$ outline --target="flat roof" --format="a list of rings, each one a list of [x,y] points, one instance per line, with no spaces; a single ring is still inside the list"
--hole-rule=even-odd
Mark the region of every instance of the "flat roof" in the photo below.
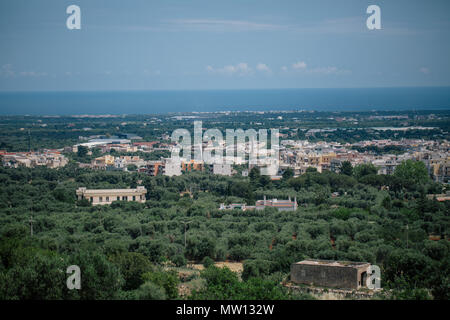
[[[343,261],[323,260],[319,260],[311,259],[309,260],[304,260],[296,263],[294,264],[311,265],[321,265],[325,266],[342,267],[360,267],[365,265],[369,265],[369,263],[367,262],[361,262]]]
[[[76,190],[77,193],[92,194],[104,194],[109,195],[107,194],[127,193],[146,193],[147,190],[144,188],[136,189],[138,188],[130,189],[84,189],[80,188]]]

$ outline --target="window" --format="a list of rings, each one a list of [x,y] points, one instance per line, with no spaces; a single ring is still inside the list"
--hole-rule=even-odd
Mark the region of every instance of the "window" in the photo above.
[[[109,197],[110,196],[106,197],[106,202],[109,202]]]
[[[101,197],[99,197],[99,202],[102,202],[103,198]]]
[[[119,195],[118,197],[117,195],[117,201],[121,200],[120,199]]]
[[[136,196],[133,196],[132,200],[133,199],[134,202],[136,200]]]

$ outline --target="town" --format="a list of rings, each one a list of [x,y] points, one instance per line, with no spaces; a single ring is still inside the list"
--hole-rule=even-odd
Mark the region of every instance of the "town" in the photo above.
[[[162,151],[171,154],[173,150],[182,148],[177,143],[167,140],[167,135],[159,137],[156,141],[143,142],[141,137],[134,134],[121,134],[117,136],[100,136],[79,137],[86,142],[58,149],[44,149],[40,152],[9,152],[5,150],[0,150],[3,166],[10,167],[23,166],[27,167],[46,166],[50,168],[59,168],[68,164],[71,153],[85,154],[91,157],[95,148],[102,156],[92,158],[91,163],[77,162],[80,167],[98,170],[118,170],[123,171],[134,170],[153,176],[160,175],[175,176],[187,171],[206,171],[214,174],[231,176],[237,173],[232,164],[242,166],[247,164],[247,170],[242,170],[241,174],[246,176],[252,167],[256,166],[262,169],[268,167],[267,163],[253,163],[247,159],[252,145],[250,141],[235,145],[235,150],[243,150],[247,153],[246,157],[235,157],[231,158],[231,164],[224,159],[223,163],[208,164],[201,160],[188,160],[181,158],[177,161],[169,157],[162,157],[158,160],[146,160],[135,154]],[[437,182],[448,183],[450,179],[450,144],[447,140],[439,141],[419,139],[407,139],[393,140],[389,139],[373,140],[365,140],[352,143],[343,143],[337,142],[281,139],[279,149],[279,159],[277,166],[273,166],[267,170],[272,180],[280,179],[286,170],[292,170],[294,177],[305,173],[309,168],[322,172],[326,170],[339,173],[344,162],[349,162],[353,167],[362,164],[373,164],[377,169],[379,174],[391,175],[402,161],[409,160],[421,161],[425,164],[432,179]],[[215,148],[210,141],[202,143],[202,153]],[[307,137],[319,132],[331,132],[326,129],[317,130],[311,129],[304,132]],[[380,128],[376,130],[407,131],[415,128]],[[282,138],[289,136],[281,133]]]
[[[363,112],[318,112],[299,111],[222,112],[155,115],[24,116],[0,118],[1,201],[0,214],[1,230],[13,247],[18,236],[28,242],[23,246],[39,245],[64,258],[67,252],[96,249],[99,255],[85,259],[109,259],[103,262],[112,268],[94,277],[124,277],[121,284],[89,293],[91,299],[106,293],[108,297],[122,299],[204,299],[208,298],[245,299],[254,298],[254,292],[266,299],[395,299],[403,297],[422,299],[446,297],[445,279],[438,276],[448,253],[448,218],[450,166],[448,121],[450,114],[446,111]],[[202,121],[201,138],[192,144],[172,137],[177,128],[188,132],[196,126],[196,121]],[[245,134],[232,144],[211,138],[210,132],[226,133],[228,129]],[[224,280],[233,291],[216,291]],[[265,128],[270,134],[264,143],[259,135]],[[218,162],[204,156],[222,153]],[[65,270],[62,258],[54,263]],[[60,293],[70,298],[73,293]]]

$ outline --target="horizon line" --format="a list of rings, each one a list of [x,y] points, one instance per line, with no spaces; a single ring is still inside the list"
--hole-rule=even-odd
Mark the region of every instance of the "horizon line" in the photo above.
[[[242,91],[287,90],[315,90],[313,89],[321,90],[325,89],[332,90],[366,89],[402,89],[425,88],[446,88],[450,89],[450,85],[441,85],[437,86],[425,85],[420,86],[375,86],[353,87],[302,87],[294,88],[296,87],[284,88],[231,88],[197,89],[110,89],[88,90],[14,90],[4,91],[0,90],[0,94],[8,94],[31,93],[108,93],[131,92],[144,92],[179,91]]]

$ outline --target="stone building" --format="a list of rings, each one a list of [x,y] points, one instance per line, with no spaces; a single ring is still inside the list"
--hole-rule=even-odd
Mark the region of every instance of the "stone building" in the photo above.
[[[298,284],[303,284],[326,287],[346,289],[358,289],[362,287],[366,287],[366,280],[368,275],[370,264],[363,262],[327,261],[329,260],[304,260],[291,265],[291,282]]]
[[[146,199],[146,188],[142,186],[138,186],[137,188],[133,189],[88,189],[81,187],[76,190],[76,193],[78,200],[86,199],[91,202],[92,205],[106,205],[110,204],[114,201],[133,201],[141,203],[145,203]]]

